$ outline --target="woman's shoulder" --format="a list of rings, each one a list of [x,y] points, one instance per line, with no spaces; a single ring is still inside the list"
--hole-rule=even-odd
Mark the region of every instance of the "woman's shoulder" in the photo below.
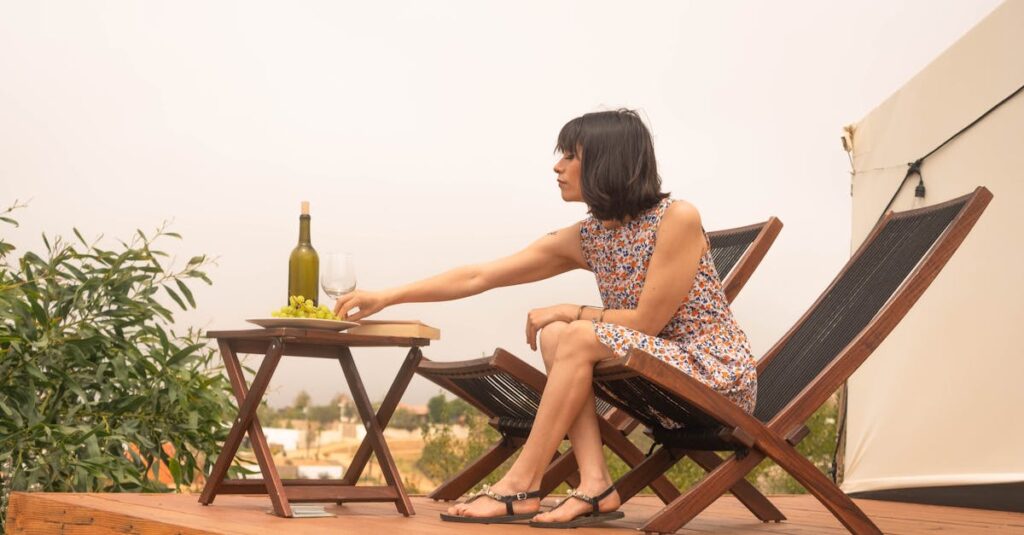
[[[700,225],[701,221],[700,214],[696,206],[686,200],[666,198],[663,202],[666,204],[663,215],[663,220],[667,220],[672,224],[677,224],[681,225],[694,224]]]

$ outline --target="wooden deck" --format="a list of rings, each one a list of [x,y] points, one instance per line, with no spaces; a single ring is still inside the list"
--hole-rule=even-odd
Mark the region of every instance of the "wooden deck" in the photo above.
[[[441,522],[437,514],[447,506],[422,497],[414,497],[413,502],[418,514],[407,519],[398,514],[391,504],[354,503],[344,506],[327,505],[326,510],[339,516],[331,518],[285,519],[269,515],[270,502],[267,497],[221,496],[210,506],[199,505],[197,495],[153,494],[92,494],[14,493],[10,502],[7,534],[188,534],[282,535],[288,534],[333,535],[383,533],[396,535],[417,534],[538,534],[527,526],[455,524]],[[1024,513],[1014,513],[865,500],[856,501],[885,533],[971,534],[976,533],[997,534],[1024,533]],[[733,497],[723,497],[678,533],[779,534],[819,534],[846,533],[842,526],[812,496],[800,495],[771,498],[790,520],[776,525],[757,522]],[[660,506],[656,498],[643,496],[632,500],[623,508],[626,518],[600,527],[573,532],[588,535],[629,533]]]

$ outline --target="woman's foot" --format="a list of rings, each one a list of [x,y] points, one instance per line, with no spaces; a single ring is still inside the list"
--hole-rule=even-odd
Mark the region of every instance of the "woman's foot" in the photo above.
[[[452,515],[474,517],[493,517],[504,516],[508,514],[506,504],[486,496],[482,496],[470,502],[456,504],[448,509],[448,514]],[[540,497],[514,501],[512,505],[514,514],[528,514],[537,512],[540,508]],[[502,480],[489,488],[491,492],[501,495],[514,496],[518,493],[524,493],[530,491],[522,486],[513,485]]]
[[[582,500],[570,498],[561,505],[551,510],[534,517],[533,522],[566,522],[585,514],[593,512],[593,506]],[[575,490],[581,494],[596,497],[606,491],[612,485],[610,481],[593,484],[582,484]],[[603,513],[617,510],[621,506],[621,502],[618,491],[614,490],[599,502],[599,511]]]

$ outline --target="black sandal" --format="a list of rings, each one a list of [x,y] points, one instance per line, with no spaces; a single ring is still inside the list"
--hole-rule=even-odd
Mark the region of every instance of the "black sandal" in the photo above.
[[[498,494],[490,490],[490,485],[484,485],[481,490],[467,499],[464,503],[469,503],[482,497],[487,497],[506,505],[507,514],[502,516],[488,517],[474,517],[458,515],[453,515],[442,513],[440,516],[442,521],[469,523],[495,524],[502,523],[510,523],[533,518],[538,512],[516,514],[513,509],[513,502],[542,497],[540,490],[529,492],[521,492],[511,495]]]
[[[560,507],[572,497],[592,505],[593,511],[581,515],[569,521],[551,522],[538,522],[534,521],[529,523],[530,527],[564,529],[585,526],[623,518],[624,514],[620,511],[600,512],[599,507],[599,502],[609,495],[616,489],[614,484],[595,498],[581,493],[572,488],[567,496],[556,504],[549,512]]]

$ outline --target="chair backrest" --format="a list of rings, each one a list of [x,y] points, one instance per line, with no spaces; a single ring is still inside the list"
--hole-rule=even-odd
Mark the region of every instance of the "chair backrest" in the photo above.
[[[765,224],[759,224],[737,229],[709,232],[708,236],[711,246],[711,255],[720,277],[725,278],[764,228]]]
[[[992,197],[986,188],[978,188],[975,192],[937,205],[898,213],[888,212],[878,223],[833,282],[798,322],[758,363],[758,397],[754,415],[761,421],[770,421],[803,392],[812,386],[819,390],[813,411],[851,374],[902,318],[960,244]],[[858,351],[845,370],[833,370],[834,377],[825,385],[822,381],[823,373],[841,358],[849,355],[854,348]]]
[[[757,268],[781,230],[783,224],[778,218],[772,217],[764,222],[742,227],[722,230],[708,233],[711,248],[710,252],[728,301],[732,302]]]

